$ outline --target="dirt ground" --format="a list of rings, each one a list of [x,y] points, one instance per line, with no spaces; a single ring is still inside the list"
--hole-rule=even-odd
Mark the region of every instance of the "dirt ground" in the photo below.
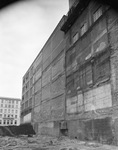
[[[53,138],[55,137],[48,136],[38,135],[40,136],[26,137],[28,136],[11,137],[5,136],[7,137],[0,137],[0,150],[118,150],[118,146],[106,145],[105,145],[98,143],[94,142],[90,142],[80,141],[76,139],[70,139],[67,137]]]

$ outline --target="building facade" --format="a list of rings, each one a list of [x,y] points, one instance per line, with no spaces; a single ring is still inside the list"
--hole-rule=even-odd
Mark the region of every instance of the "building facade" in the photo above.
[[[15,125],[16,126],[20,125],[20,111],[21,99],[12,98],[0,97],[0,126],[11,126]]]
[[[113,142],[118,143],[118,128],[117,130],[118,122],[118,117],[117,113],[118,109],[117,90],[117,62],[118,50],[117,39],[118,35],[117,31],[118,25],[118,15],[117,11],[106,4],[95,0],[82,0],[78,1],[75,1],[71,7],[68,13],[67,18],[61,29],[65,33],[66,43],[66,47],[65,58],[66,62],[65,66],[66,82],[66,120],[68,132],[69,136],[74,138],[76,137],[80,139],[87,140],[97,140],[101,142],[111,143]]]
[[[96,0],[70,0],[69,2],[70,6],[67,15],[63,17],[46,43],[39,54],[34,61],[28,71],[23,78],[23,87],[22,110],[21,114],[25,121],[26,118],[30,118],[29,120],[33,125],[37,133],[48,134],[58,136],[61,134],[65,134],[71,137],[83,140],[97,140],[101,142],[111,143],[114,142],[118,144],[118,96],[118,78],[117,80],[118,72],[118,31],[118,12],[105,3],[101,3]],[[27,93],[27,89],[24,93],[24,91],[32,78],[32,90],[31,95]],[[25,82],[27,75],[31,70],[32,74],[30,78]],[[30,99],[32,99],[32,104],[30,108]],[[30,98],[26,98],[28,94]],[[29,86],[29,92],[31,87]]]
[[[52,34],[51,35],[38,55],[24,76],[23,79],[22,97],[21,112],[22,123],[24,123],[31,122],[37,134],[39,132],[45,133],[46,130],[49,134],[55,135],[59,135],[59,124],[60,120],[64,120],[65,110],[65,71],[64,67],[65,63],[65,47],[64,32],[60,30],[61,27],[64,22],[65,16],[63,16],[59,23]]]

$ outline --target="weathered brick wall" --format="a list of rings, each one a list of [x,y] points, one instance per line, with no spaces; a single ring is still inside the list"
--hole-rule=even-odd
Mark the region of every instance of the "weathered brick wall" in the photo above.
[[[40,121],[41,116],[40,118],[40,112],[41,106],[39,104],[38,106],[34,106],[36,107],[34,108],[32,118],[33,116],[33,122],[35,123],[39,123]]]
[[[53,80],[62,74],[64,74],[64,70],[65,60],[65,56],[64,51],[53,61],[52,66],[52,80]]]
[[[44,123],[39,123],[38,130],[39,133],[41,134],[48,135],[57,136],[58,138],[59,134],[59,122],[42,122]]]
[[[52,77],[51,73],[52,67],[50,66],[43,72],[42,79],[42,87],[43,87],[49,83],[51,82],[51,75]]]
[[[65,72],[64,68],[65,62],[65,47],[64,34],[60,29],[61,26],[63,22],[64,17],[63,17],[47,41],[39,54],[34,61],[32,65],[33,69],[32,88],[32,94],[29,96],[32,96],[33,103],[32,116],[32,123],[36,131],[40,132],[48,132],[48,134],[54,134],[55,136],[59,134],[59,125],[54,126],[49,126],[55,122],[50,123],[50,121],[52,121],[64,119],[64,115],[65,109],[64,105],[65,101]],[[42,129],[39,127],[43,125]]]
[[[118,26],[117,20],[118,16],[114,11],[109,10],[106,13],[106,8],[104,5],[102,11],[102,16],[94,22],[93,19],[93,15],[95,11],[99,5],[93,4],[95,3],[91,3],[78,18],[67,33],[66,36],[66,65],[65,63],[66,69],[66,110],[66,117],[68,124],[69,134],[74,137],[77,136],[78,127],[82,126],[78,122],[73,120],[84,119],[82,120],[91,119],[89,120],[95,119],[104,118],[108,116],[112,116],[115,112],[116,115],[117,109],[112,108],[112,103],[115,106],[117,100],[118,84],[117,86],[118,54],[118,34],[117,30]],[[86,33],[82,37],[80,32],[81,28],[81,24],[86,21],[88,24]],[[77,41],[73,44],[73,37],[78,31],[79,37]],[[110,131],[112,128],[111,123],[109,125]],[[90,67],[86,68],[87,64]],[[100,69],[99,66],[103,66]],[[84,134],[82,130],[81,130],[83,135]],[[99,75],[102,74],[102,76]],[[111,57],[110,55],[111,52]],[[88,78],[89,75],[89,80]]]
[[[41,79],[38,79],[36,83],[35,81],[34,88],[34,93],[35,93],[41,90]]]
[[[65,111],[65,94],[63,94],[59,96],[54,98],[51,100],[50,99],[50,104],[51,116],[51,120],[55,121],[58,120],[63,120],[64,119]]]
[[[118,95],[117,97],[118,93],[118,13],[113,10],[110,9],[108,12],[108,24],[109,36],[109,40],[111,48],[111,77],[112,91],[113,101],[113,105],[114,105],[118,104]]]
[[[42,99],[42,95],[41,91],[37,91],[39,92],[35,93],[34,98],[34,106],[36,106],[40,104]]]
[[[51,111],[50,107],[51,109],[51,105],[50,101],[46,101],[42,103],[41,106],[41,111],[40,112],[41,120],[39,121],[44,122],[46,121],[46,122],[50,121],[51,117]]]
[[[34,82],[35,82],[41,77],[42,73],[42,68],[41,67],[39,68],[38,69],[34,75]]]
[[[77,137],[78,139],[85,140],[84,137],[85,139],[84,130],[84,123],[81,122],[83,121],[77,120],[70,120],[70,122],[69,120],[67,124],[68,128],[68,136],[72,138],[73,138]]]
[[[111,48],[111,81],[112,95],[113,111],[112,117],[113,125],[112,127],[114,136],[115,136],[115,144],[116,142],[118,146],[118,128],[117,130],[118,122],[118,114],[117,116],[118,112],[118,107],[117,109],[118,105],[118,12],[112,9],[110,9],[107,14],[108,20],[108,25],[109,37],[109,41]]]
[[[65,75],[62,76],[57,78],[57,81],[56,79],[53,83],[52,81],[51,90],[51,97],[53,98],[64,93],[65,91]]]
[[[44,87],[42,89],[42,101],[46,100],[50,100],[51,98],[51,84],[50,83],[48,84]]]
[[[38,67],[42,65],[42,52],[40,52],[36,58],[32,66],[33,66],[33,73],[36,73],[38,68],[40,68]]]

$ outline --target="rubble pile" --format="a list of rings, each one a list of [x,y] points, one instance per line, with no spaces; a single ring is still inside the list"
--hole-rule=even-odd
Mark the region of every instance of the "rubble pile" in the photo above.
[[[2,136],[0,138],[0,150],[118,150],[118,147],[116,146],[107,145],[103,145],[99,143],[93,142],[80,141],[76,139],[71,139],[67,137],[65,137],[55,138],[50,136],[38,135],[39,136],[34,135],[33,137],[29,137],[25,135],[21,135],[23,136],[16,137]]]

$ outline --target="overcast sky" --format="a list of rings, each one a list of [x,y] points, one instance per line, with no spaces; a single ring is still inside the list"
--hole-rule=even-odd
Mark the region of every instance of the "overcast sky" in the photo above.
[[[62,17],[62,16],[67,14],[69,8],[68,4],[68,0],[26,0],[26,1],[13,4],[8,7],[5,8],[0,11],[0,96],[5,97],[21,98],[22,94],[22,78],[25,73],[28,69],[35,58],[47,40],[51,34]]]

